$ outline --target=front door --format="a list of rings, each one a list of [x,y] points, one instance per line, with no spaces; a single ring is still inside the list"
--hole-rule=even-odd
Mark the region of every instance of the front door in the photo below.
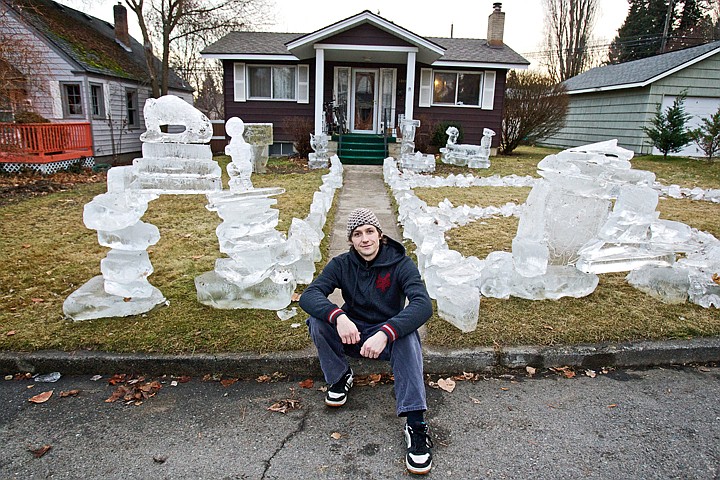
[[[351,101],[351,130],[355,133],[375,133],[377,130],[377,101],[378,69],[353,69],[353,75]]]

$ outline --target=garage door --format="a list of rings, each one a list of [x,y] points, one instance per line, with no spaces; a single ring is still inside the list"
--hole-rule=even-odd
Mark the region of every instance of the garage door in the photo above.
[[[684,102],[684,106],[685,112],[692,116],[687,124],[687,128],[692,129],[696,128],[702,123],[701,119],[710,117],[712,114],[716,113],[720,104],[720,98],[696,97],[687,97]],[[695,142],[691,142],[678,152],[669,154],[675,156],[684,156],[701,157],[705,155]],[[674,103],[676,96],[665,96],[662,103],[662,110],[664,111]],[[663,155],[660,151],[653,147],[653,154],[658,155]]]

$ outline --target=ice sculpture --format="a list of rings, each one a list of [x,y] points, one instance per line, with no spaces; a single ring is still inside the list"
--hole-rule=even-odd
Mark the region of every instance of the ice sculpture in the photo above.
[[[231,161],[227,166],[227,171],[230,178],[228,184],[231,192],[237,192],[252,189],[253,185],[251,180],[251,176],[253,169],[253,154],[252,147],[247,143],[243,137],[245,126],[242,120],[237,117],[231,117],[226,123],[226,133],[232,138],[225,148],[225,154],[231,156]]]
[[[434,155],[426,154],[419,152],[415,152],[415,136],[417,128],[421,125],[420,120],[406,119],[402,114],[400,117],[400,124],[402,135],[399,164],[401,169],[418,173],[423,172],[433,172],[435,169],[435,159]]]
[[[467,166],[470,168],[489,168],[490,164],[489,157],[492,138],[495,134],[495,131],[485,128],[483,131],[483,137],[481,141],[481,145],[457,144],[457,140],[459,135],[459,130],[453,126],[449,126],[446,132],[448,139],[446,147],[439,149],[442,155],[441,160],[445,163],[460,166]]]
[[[154,272],[147,252],[148,248],[158,242],[160,235],[156,226],[141,221],[150,201],[163,194],[207,193],[221,189],[220,168],[213,160],[209,145],[195,142],[208,142],[212,134],[211,124],[205,116],[178,97],[168,96],[157,99],[147,99],[144,115],[148,131],[141,135],[143,157],[134,160],[131,166],[114,167],[107,173],[107,192],[97,196],[84,207],[83,221],[88,228],[97,230],[99,243],[111,249],[100,263],[101,275],[93,278],[70,295],[64,303],[63,310],[66,316],[75,320],[134,315],[146,312],[166,301],[161,292],[149,283],[147,277]],[[165,133],[159,128],[164,125],[178,125],[186,127],[182,133]]]
[[[260,309],[283,310],[291,303],[292,295],[298,283],[311,283],[315,270],[315,262],[320,260],[320,243],[323,235],[322,230],[335,190],[341,186],[342,166],[337,156],[333,156],[329,173],[323,176],[323,184],[313,198],[308,217],[304,220],[293,218],[287,237],[276,230],[280,213],[272,207],[277,202],[273,197],[285,192],[282,188],[253,188],[251,182],[248,188],[231,188],[230,192],[219,192],[208,194],[208,210],[217,212],[223,221],[216,229],[221,252],[227,254],[229,258],[217,258],[214,269],[195,278],[198,302],[220,309],[256,308]],[[230,148],[231,154],[238,153],[245,155],[246,148]],[[242,146],[244,142],[235,143],[234,136],[230,146]],[[242,133],[239,127],[232,134]],[[235,156],[229,167],[236,162]],[[241,125],[238,120],[232,125]]]
[[[308,165],[310,169],[327,168],[328,166],[328,143],[330,139],[330,136],[325,134],[317,134],[317,135],[310,133],[310,145],[313,149],[315,151],[308,154]]]
[[[618,147],[615,140],[568,150],[546,157],[538,166],[542,179],[506,178],[488,181],[462,176],[440,179],[399,171],[394,159],[386,159],[383,168],[386,183],[390,186],[398,206],[398,220],[404,226],[403,235],[415,243],[418,265],[431,297],[437,300],[440,316],[464,332],[473,330],[477,324],[479,308],[472,297],[456,299],[457,292],[462,292],[461,297],[470,296],[477,288],[482,296],[500,298],[519,297],[532,300],[587,296],[594,291],[598,283],[597,273],[631,271],[626,280],[633,286],[665,302],[672,303],[692,302],[706,308],[720,308],[720,241],[713,236],[676,222],[659,219],[656,211],[658,190],[653,173],[629,168],[632,152]],[[514,215],[518,208],[509,204],[502,207],[454,207],[447,200],[432,208],[412,193],[415,186],[477,185],[534,186],[521,210],[518,231],[512,245],[512,252],[492,252],[484,261],[449,250],[443,233],[451,228],[488,215]],[[681,253],[685,256],[675,262],[676,253]]]
[[[244,126],[243,139],[250,145],[252,153],[252,158],[253,172],[261,174],[266,173],[266,168],[269,156],[269,147],[273,142],[273,123],[246,123]]]

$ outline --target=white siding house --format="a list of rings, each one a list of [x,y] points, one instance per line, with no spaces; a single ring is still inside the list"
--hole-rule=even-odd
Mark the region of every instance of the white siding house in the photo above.
[[[129,156],[141,150],[139,135],[145,130],[142,108],[151,91],[144,50],[141,44],[128,35],[127,28],[127,9],[118,3],[114,8],[116,26],[50,0],[0,0],[1,17],[0,34],[5,38],[15,38],[20,43],[32,46],[37,62],[16,62],[13,66],[27,78],[43,80],[27,83],[22,103],[5,102],[1,108],[5,122],[22,110],[33,111],[54,123],[75,122],[89,122],[91,126],[93,150],[97,161],[108,162],[120,155]],[[192,88],[171,71],[169,93],[176,95],[193,104]]]

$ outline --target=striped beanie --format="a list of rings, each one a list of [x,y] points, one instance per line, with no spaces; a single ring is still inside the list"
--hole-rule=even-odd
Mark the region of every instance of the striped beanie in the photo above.
[[[380,224],[375,214],[370,210],[366,208],[357,208],[350,213],[347,223],[347,237],[350,239],[354,230],[363,225],[372,225],[380,232],[382,231]]]

